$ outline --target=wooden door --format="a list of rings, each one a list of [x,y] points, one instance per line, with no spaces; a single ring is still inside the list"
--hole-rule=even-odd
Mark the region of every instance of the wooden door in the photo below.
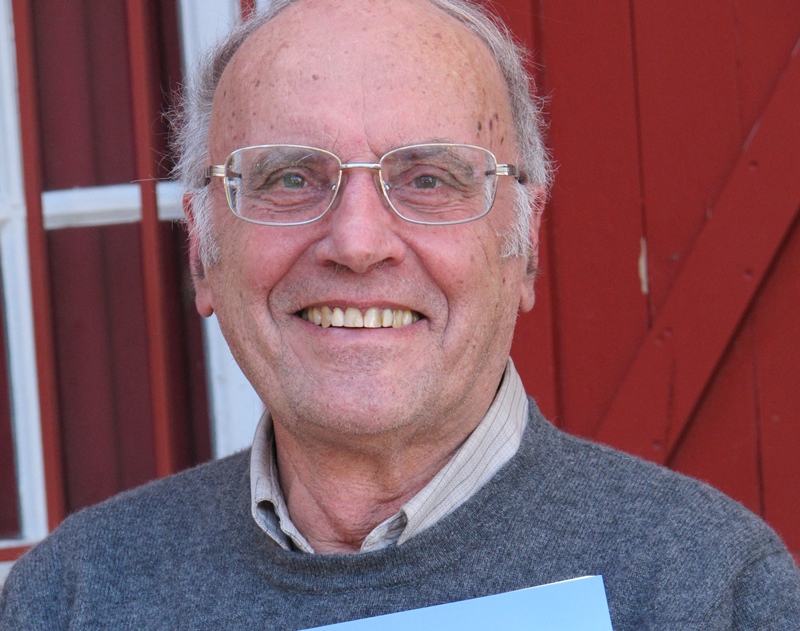
[[[797,557],[800,552],[800,263],[800,58],[800,4],[791,0],[679,0],[670,3],[563,0],[501,2],[507,23],[531,50],[541,93],[548,99],[549,141],[558,169],[552,197],[545,214],[537,307],[519,323],[513,354],[528,389],[536,396],[546,414],[566,430],[602,441],[709,482],[763,516],[779,532]]]

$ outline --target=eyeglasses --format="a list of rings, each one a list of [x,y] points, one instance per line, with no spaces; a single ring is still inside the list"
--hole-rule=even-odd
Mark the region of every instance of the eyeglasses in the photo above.
[[[392,210],[402,219],[417,224],[449,225],[473,221],[486,215],[492,207],[496,193],[498,176],[511,176],[521,183],[525,178],[514,165],[498,163],[490,150],[470,145],[446,143],[429,143],[396,148],[386,153],[377,163],[361,162],[342,163],[336,155],[323,149],[297,145],[257,145],[234,150],[222,164],[210,166],[206,172],[206,185],[214,177],[222,177],[229,207],[236,216],[253,223],[274,226],[287,226],[307,224],[320,219],[333,205],[342,186],[343,172],[358,168],[373,170],[378,187]]]

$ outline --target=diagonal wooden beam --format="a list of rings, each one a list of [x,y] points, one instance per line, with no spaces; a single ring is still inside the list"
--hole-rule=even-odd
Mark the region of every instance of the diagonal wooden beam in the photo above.
[[[679,274],[665,302],[606,413],[592,436],[597,440],[661,463],[666,463],[687,426],[730,341],[753,300],[800,209],[800,47],[799,41],[760,119],[756,122],[722,191],[709,212],[709,218]]]

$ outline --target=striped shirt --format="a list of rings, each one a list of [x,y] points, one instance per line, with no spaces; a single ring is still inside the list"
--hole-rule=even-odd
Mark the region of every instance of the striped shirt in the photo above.
[[[500,387],[492,404],[481,422],[443,468],[431,479],[429,483],[400,508],[398,512],[374,528],[362,543],[361,552],[376,551],[394,544],[400,545],[415,535],[435,524],[473,496],[517,452],[528,417],[528,401],[520,378],[509,358]],[[256,430],[250,464],[251,490],[251,509],[253,517],[263,531],[285,549],[296,549],[310,554],[315,551],[292,522],[279,481],[275,456],[272,423],[269,413],[265,412]]]

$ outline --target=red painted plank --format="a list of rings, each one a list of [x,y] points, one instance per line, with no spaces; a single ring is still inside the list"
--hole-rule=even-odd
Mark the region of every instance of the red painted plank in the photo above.
[[[126,16],[123,0],[105,0],[100,3],[93,0],[83,0],[88,40],[86,58],[90,79],[89,88],[92,140],[92,150],[86,158],[92,160],[94,179],[93,184],[129,183],[135,177],[133,147],[130,81],[127,64],[127,42],[124,37]]]
[[[197,313],[193,299],[194,291],[188,263],[188,235],[184,224],[162,222],[161,227],[165,251],[168,255],[165,268],[167,285],[172,288],[168,296],[168,321],[171,325],[169,337],[173,345],[170,352],[179,365],[175,372],[183,377],[173,383],[175,398],[180,404],[178,412],[181,416],[176,422],[180,428],[178,435],[183,438],[179,445],[180,467],[189,466],[211,459],[212,455],[204,351],[204,342],[201,317]]]
[[[159,79],[159,88],[156,96],[160,96],[161,111],[169,112],[174,110],[183,88],[182,56],[179,17],[178,0],[158,0],[157,7],[156,26],[159,36],[156,73]],[[166,116],[160,116],[153,121],[153,150],[159,157],[156,174],[158,178],[169,179],[174,167],[174,155],[170,148],[174,131]]]
[[[552,319],[559,390],[558,397],[563,427],[575,433],[588,434],[611,399],[648,326],[647,303],[642,291],[638,270],[642,227],[636,105],[629,2],[592,3],[579,0],[542,0],[539,20],[541,59],[544,66],[542,93],[550,99],[550,142],[558,168],[552,199],[545,212],[545,226],[550,240],[547,272],[554,306]]]
[[[738,31],[737,46],[737,72],[740,88],[740,103],[743,134],[747,134],[765,106],[774,87],[776,79],[784,68],[794,46],[800,37],[800,3],[795,0],[738,0],[734,4]]]
[[[756,513],[761,513],[761,486],[757,422],[758,402],[753,357],[756,344],[751,318],[748,318],[723,360],[692,420],[668,464],[670,468],[707,482],[739,501]]]
[[[31,546],[17,546],[19,547],[0,548],[0,562],[16,561],[23,554],[29,550]]]
[[[13,0],[12,5],[17,57],[17,76],[20,111],[20,126],[30,270],[40,412],[48,526],[52,530],[63,520],[65,513],[65,501],[62,484],[62,454],[60,436],[55,350],[48,270],[47,247],[43,224],[41,199],[42,185],[41,137],[38,122],[38,104],[36,96],[36,77],[34,59],[36,45],[34,40],[30,0]]]
[[[72,511],[97,502],[155,477],[147,357],[147,336],[145,328],[138,225],[123,225],[49,231],[59,363],[59,376],[68,507]]]
[[[104,284],[105,314],[108,330],[107,342],[111,364],[108,368],[113,409],[114,442],[115,467],[109,474],[115,473],[119,491],[136,486],[156,477],[156,471],[153,442],[150,383],[148,376],[147,333],[145,324],[144,297],[141,268],[141,245],[138,225],[133,224],[101,228],[104,261],[103,280]]]
[[[37,95],[40,113],[41,137],[47,140],[48,150],[42,153],[43,183],[46,190],[91,184],[92,180],[91,160],[86,158],[92,154],[91,111],[87,106],[88,80],[85,45],[88,39],[82,12],[74,1],[61,2],[49,7],[39,0],[30,0],[36,35]]]
[[[657,314],[706,220],[706,211],[734,164],[744,138],[741,131],[735,46],[736,30],[732,1],[700,2],[693,0],[673,0],[669,4],[633,2],[641,141],[644,203],[651,313],[653,317]]]
[[[159,233],[155,184],[156,165],[152,151],[152,121],[159,116],[154,91],[152,49],[148,3],[144,0],[126,0],[134,118],[134,140],[136,159],[136,177],[140,184],[142,205],[141,233],[150,380],[157,474],[162,477],[178,470],[173,408],[170,391],[172,374],[168,352],[168,338],[166,321],[165,288],[163,280],[163,256]]]
[[[595,435],[597,439],[661,462],[666,460],[686,426],[730,339],[740,322],[798,211],[800,202],[800,120],[797,115],[800,98],[800,59],[796,50],[776,88],[769,104],[744,147],[733,171],[717,201],[710,210],[708,221],[686,261],[650,332],[631,366],[609,410]]]
[[[758,305],[754,313],[754,327],[757,346],[755,357],[759,405],[761,453],[763,476],[763,515],[780,534],[795,554],[800,554],[800,437],[800,390],[797,386],[800,369],[800,266],[800,221],[796,221],[789,239],[783,249],[769,279],[760,294]]]
[[[101,228],[79,228],[48,232],[56,336],[65,484],[68,513],[105,499],[121,490],[116,474],[117,466],[112,389],[109,326],[104,294],[105,266]]]
[[[535,27],[535,19],[538,8],[536,0],[498,0],[492,3],[491,8],[501,19],[511,31],[517,42],[535,55],[536,48]]]
[[[129,182],[134,176],[132,153],[130,94],[126,62],[126,40],[119,35],[125,32],[125,12],[121,0],[94,2],[87,0],[60,0],[54,3],[46,0],[33,0],[36,35],[37,80],[42,138],[46,138],[46,150],[42,154],[45,190]]]
[[[756,327],[760,312],[788,314],[786,291],[773,293],[775,299],[767,303],[764,290],[753,301],[751,312],[737,333],[731,348],[723,359],[684,436],[668,465],[706,480],[762,515],[800,550],[800,520],[797,516],[799,464],[797,458],[784,449],[785,445],[800,445],[800,436],[791,434],[792,423],[778,422],[779,432],[767,432],[772,426],[762,413],[774,398],[785,400],[789,387],[784,375],[800,373],[784,362],[781,375],[775,369],[761,376],[759,357],[775,357],[771,349],[764,349],[763,337],[779,342],[783,348],[800,347],[800,340],[785,326]],[[741,138],[746,136],[766,104],[800,34],[800,4],[773,0],[743,0],[732,5],[736,16],[736,67]],[[764,283],[767,288],[778,282],[770,275]],[[770,510],[766,510],[766,497],[775,497]],[[730,374],[740,374],[737,382],[732,381]],[[782,265],[785,254],[780,254],[778,265]],[[795,277],[794,284],[800,283],[800,277]]]

